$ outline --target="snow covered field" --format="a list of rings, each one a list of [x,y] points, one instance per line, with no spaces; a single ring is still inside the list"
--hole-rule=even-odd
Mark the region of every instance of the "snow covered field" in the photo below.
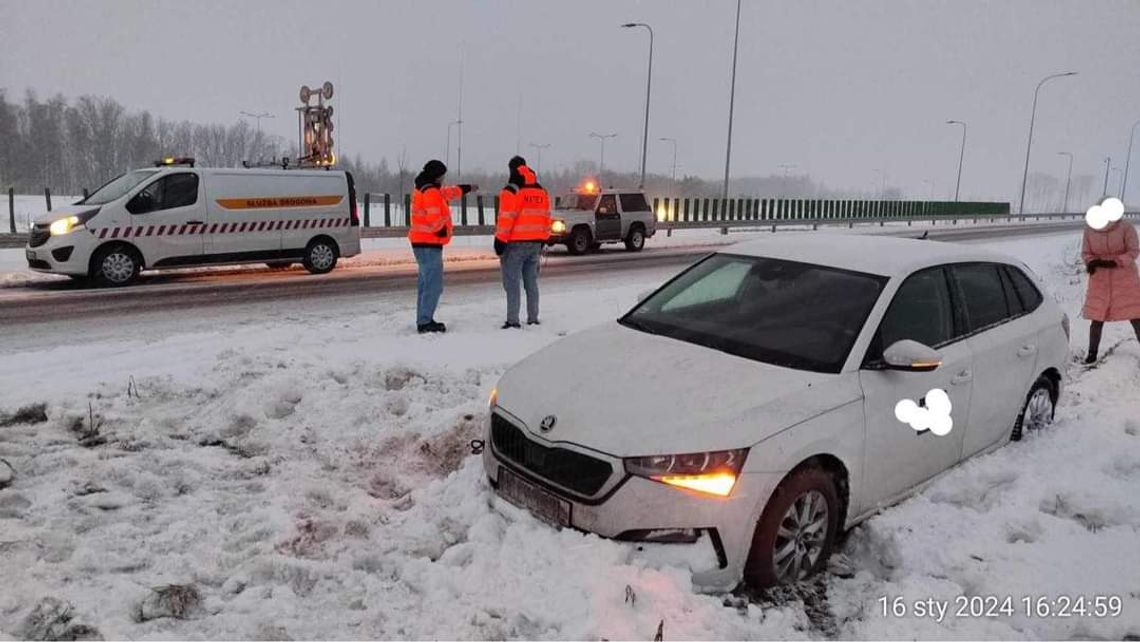
[[[158,315],[0,329],[0,454],[16,472],[0,500],[0,636],[32,637],[41,621],[88,626],[109,638],[651,638],[661,624],[664,639],[775,638],[1119,638],[1140,633],[1140,351],[1126,324],[1108,325],[1104,347],[1118,346],[1102,368],[1086,372],[1074,367],[1053,428],[950,471],[917,496],[871,519],[850,534],[827,577],[775,596],[701,595],[693,592],[687,570],[643,558],[628,546],[575,532],[558,532],[495,500],[467,443],[480,436],[489,392],[506,366],[567,333],[616,318],[643,290],[666,279],[670,270],[646,269],[611,278],[554,279],[544,287],[542,327],[502,333],[501,289],[488,284],[445,293],[439,316],[452,330],[445,336],[418,337],[409,326],[414,302],[406,294],[254,305],[209,312],[209,317]],[[1076,262],[1076,233],[988,244],[1023,258],[1044,277],[1073,320],[1073,347],[1083,346],[1088,324],[1077,317],[1085,281]],[[1014,597],[1018,616],[929,620],[884,616],[879,598],[954,599],[957,595]],[[1117,618],[1026,618],[1021,597],[1118,595],[1124,612]],[[11,412],[45,403],[45,421],[6,418]],[[171,601],[167,585],[187,585]]]

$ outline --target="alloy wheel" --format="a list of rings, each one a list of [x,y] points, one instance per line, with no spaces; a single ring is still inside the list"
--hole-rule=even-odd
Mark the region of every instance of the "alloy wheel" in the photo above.
[[[793,582],[805,577],[815,565],[822,554],[827,534],[828,518],[828,507],[826,499],[819,490],[810,490],[796,498],[784,515],[777,531],[772,558],[777,576],[781,583]]]
[[[1048,425],[1052,420],[1054,412],[1054,405],[1049,391],[1038,387],[1028,401],[1023,421],[1025,430],[1030,431],[1042,429]]]
[[[134,275],[135,271],[135,263],[132,257],[121,251],[116,251],[110,253],[104,257],[101,266],[101,271],[105,279],[112,283],[119,284],[128,282]]]

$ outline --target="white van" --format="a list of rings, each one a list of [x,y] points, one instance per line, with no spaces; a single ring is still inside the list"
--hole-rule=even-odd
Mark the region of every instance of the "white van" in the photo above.
[[[344,171],[310,170],[193,168],[193,160],[167,159],[154,168],[135,170],[115,178],[76,204],[56,209],[34,220],[25,255],[31,270],[68,275],[78,279],[91,278],[104,285],[121,286],[136,280],[140,270],[211,265],[263,262],[275,268],[302,262],[311,273],[320,274],[333,270],[339,258],[360,254],[360,225],[352,175]]]

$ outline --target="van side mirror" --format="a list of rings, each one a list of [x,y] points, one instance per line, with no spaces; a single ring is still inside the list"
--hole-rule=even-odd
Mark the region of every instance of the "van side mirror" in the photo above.
[[[894,343],[883,352],[883,360],[888,369],[913,372],[926,372],[935,370],[942,365],[942,355],[937,351],[917,341],[905,339]]]

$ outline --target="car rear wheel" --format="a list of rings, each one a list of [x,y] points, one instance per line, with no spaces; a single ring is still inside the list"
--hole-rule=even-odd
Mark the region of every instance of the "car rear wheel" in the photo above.
[[[108,246],[100,250],[93,259],[92,263],[91,276],[99,285],[114,287],[129,285],[136,280],[141,269],[141,258],[132,247],[122,244]]]
[[[1022,409],[1015,422],[1011,435],[1011,441],[1020,441],[1024,433],[1043,429],[1051,423],[1054,417],[1056,398],[1052,381],[1042,374],[1035,382],[1028,395]]]
[[[330,272],[336,265],[339,254],[337,247],[331,239],[321,237],[310,242],[306,249],[303,261],[304,266],[311,274],[324,274]]]
[[[628,233],[624,242],[627,250],[633,252],[642,251],[645,241],[645,229],[640,225],[634,225]]]
[[[569,253],[573,255],[581,255],[587,253],[591,248],[593,241],[592,235],[587,227],[576,227],[571,234],[567,246]]]
[[[825,566],[832,549],[839,526],[840,502],[832,476],[820,468],[805,468],[795,472],[783,481],[773,494],[763,512],[755,531],[744,574],[746,581],[757,589],[799,581],[817,572]]]

